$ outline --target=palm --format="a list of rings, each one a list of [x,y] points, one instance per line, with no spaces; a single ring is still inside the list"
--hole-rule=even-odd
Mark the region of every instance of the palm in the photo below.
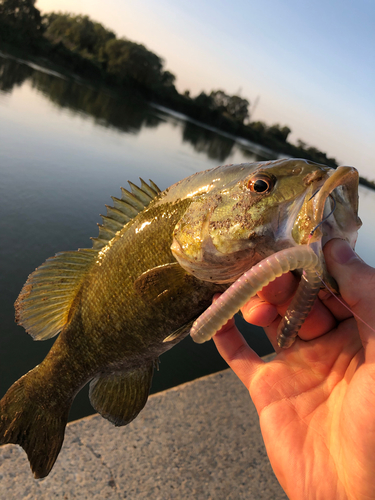
[[[367,500],[375,498],[375,328],[359,321],[359,330],[351,312],[328,294],[318,301],[301,329],[294,345],[286,350],[279,349],[276,340],[277,327],[294,292],[296,284],[292,276],[284,275],[263,290],[259,297],[252,298],[242,311],[246,320],[263,327],[278,354],[270,363],[264,363],[248,346],[231,320],[213,339],[221,354],[248,389],[259,414],[262,433],[270,460],[277,477],[290,499],[296,500],[317,499],[336,499]],[[328,252],[329,262],[345,299],[355,313],[371,325],[375,325],[375,309],[372,304],[375,293],[375,271],[358,260],[346,268],[334,267]]]
[[[343,322],[340,328],[323,337],[308,343],[298,340],[293,348],[278,355],[274,361],[264,365],[252,379],[249,389],[259,414],[262,432],[271,463],[282,486],[290,497],[303,499],[314,498],[370,498],[375,490],[375,482],[369,461],[373,459],[370,447],[366,446],[367,435],[356,431],[365,427],[368,432],[375,431],[374,419],[375,405],[369,405],[362,388],[371,387],[371,377],[363,362],[363,352],[358,337],[351,339]],[[295,481],[298,476],[304,481]],[[308,492],[314,492],[311,497]]]

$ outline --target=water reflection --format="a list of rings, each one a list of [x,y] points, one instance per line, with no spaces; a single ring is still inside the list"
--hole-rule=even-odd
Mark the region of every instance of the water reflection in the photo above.
[[[34,89],[60,108],[68,109],[74,113],[83,114],[93,119],[96,125],[107,127],[112,127],[122,132],[136,134],[140,132],[143,127],[157,127],[164,122],[163,113],[156,114],[147,102],[131,93],[123,91],[119,93],[108,89],[91,87],[77,80],[55,76],[46,72],[39,71],[27,65],[10,58],[4,58],[0,56],[0,91],[11,93],[15,86],[21,86],[27,79]],[[259,161],[266,158],[246,147],[238,145],[235,139],[218,133],[187,120],[179,123],[182,133],[182,141],[191,144],[196,152],[203,153],[210,159],[223,163],[234,153],[237,147],[251,161]]]
[[[14,60],[0,57],[0,91],[11,93],[15,86],[20,86],[28,79],[33,88],[40,92],[53,103],[62,108],[67,108],[75,113],[83,113],[93,118],[96,124],[107,127],[114,127],[124,132],[131,133],[138,133],[142,127],[157,127],[161,121],[155,114],[151,113],[148,104],[143,100],[125,92],[118,94],[101,89],[89,87],[75,80],[62,78],[33,69],[25,64],[21,64]]]
[[[143,126],[148,127],[157,127],[161,121],[155,115],[150,113],[149,107],[146,102],[131,95],[124,93],[120,95],[88,87],[72,80],[66,80],[59,78],[40,72],[34,72],[30,78],[33,87],[39,91],[52,102],[62,108],[67,108],[74,112],[83,113],[92,117],[97,125],[108,127],[114,127],[122,132],[133,133],[138,133]]]
[[[209,158],[217,160],[221,163],[225,161],[229,157],[232,152],[235,142],[234,140],[220,135],[211,130],[199,126],[194,123],[186,121],[183,129],[182,140],[191,144],[198,153],[205,153]]]
[[[16,86],[21,86],[27,78],[31,76],[34,71],[33,69],[26,65],[18,63],[12,59],[4,58],[0,57],[0,91],[8,93],[12,92],[13,88]]]

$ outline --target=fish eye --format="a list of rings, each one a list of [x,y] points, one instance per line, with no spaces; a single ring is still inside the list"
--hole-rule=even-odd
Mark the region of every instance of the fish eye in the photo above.
[[[264,194],[270,192],[273,186],[273,182],[272,181],[268,176],[264,175],[258,175],[250,179],[247,184],[247,188],[252,192],[259,194]]]

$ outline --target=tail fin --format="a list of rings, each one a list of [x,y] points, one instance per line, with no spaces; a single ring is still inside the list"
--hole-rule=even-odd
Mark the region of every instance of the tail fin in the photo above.
[[[42,478],[48,475],[54,465],[62,445],[71,401],[67,402],[65,409],[60,405],[50,405],[42,404],[35,399],[28,397],[26,390],[30,377],[33,377],[38,366],[13,384],[0,402],[0,444],[13,443],[22,446],[26,452],[35,478]]]

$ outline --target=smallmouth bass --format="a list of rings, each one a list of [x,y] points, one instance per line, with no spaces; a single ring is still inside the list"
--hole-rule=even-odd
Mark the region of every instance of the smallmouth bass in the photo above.
[[[225,290],[248,269],[279,250],[309,244],[311,237],[321,245],[333,237],[346,238],[354,248],[358,226],[358,173],[350,167],[335,170],[303,160],[280,160],[269,162],[225,166],[192,175],[162,192],[152,183],[141,182],[140,188],[130,183],[131,191],[122,190],[122,199],[114,198],[114,206],[108,208],[92,248],[60,253],[49,259],[30,275],[16,302],[16,320],[38,341],[59,335],[44,361],[12,385],[0,403],[0,443],[17,443],[25,449],[35,478],[42,478],[50,472],[61,448],[70,405],[81,388],[90,382],[90,400],[96,411],[116,425],[124,425],[133,420],[146,404],[155,362],[160,355],[188,335],[192,323],[211,303],[214,294]],[[331,215],[333,200],[336,208]],[[320,249],[319,258],[325,263]]]

